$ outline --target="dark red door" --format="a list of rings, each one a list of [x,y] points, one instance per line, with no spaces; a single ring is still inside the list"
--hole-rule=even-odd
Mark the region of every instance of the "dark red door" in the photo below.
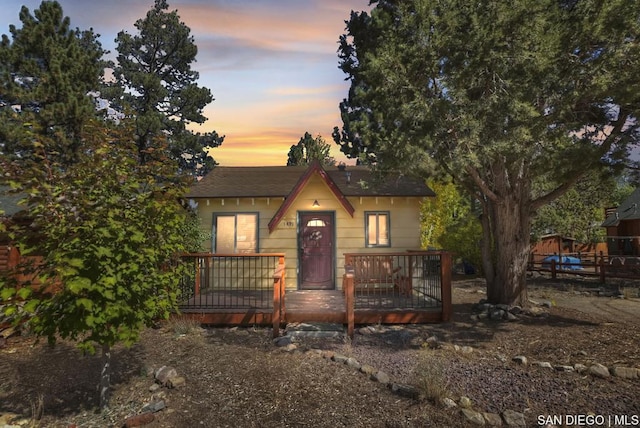
[[[334,217],[333,213],[317,213],[300,213],[299,244],[300,289],[312,290],[317,289],[334,289]]]

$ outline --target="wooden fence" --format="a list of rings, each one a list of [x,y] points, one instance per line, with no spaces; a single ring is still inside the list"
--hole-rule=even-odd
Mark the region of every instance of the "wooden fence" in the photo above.
[[[556,279],[558,274],[566,275],[598,277],[602,283],[606,283],[607,278],[640,279],[640,257],[632,256],[623,256],[607,255],[602,252],[596,253],[564,253],[560,256],[556,254],[532,254],[528,267],[528,271],[549,272],[552,278]],[[565,260],[564,256],[575,258],[580,262],[571,262]],[[547,258],[555,256],[551,261]]]

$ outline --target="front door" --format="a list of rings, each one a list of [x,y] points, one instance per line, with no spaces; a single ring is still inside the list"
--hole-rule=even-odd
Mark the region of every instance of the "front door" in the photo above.
[[[300,212],[299,217],[298,239],[299,245],[299,275],[300,289],[307,290],[334,289],[334,235],[335,229],[334,212]]]

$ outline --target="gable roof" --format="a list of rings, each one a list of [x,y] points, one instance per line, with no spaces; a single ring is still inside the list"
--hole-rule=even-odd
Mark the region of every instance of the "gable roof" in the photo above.
[[[640,219],[640,188],[636,188],[632,194],[613,212],[605,219],[601,226],[604,227],[616,226],[623,220],[636,220]]]
[[[193,185],[185,196],[189,198],[225,198],[248,197],[287,197],[294,189],[307,171],[314,167],[314,163],[309,166],[278,166],[256,167],[216,167],[197,183]],[[327,177],[324,182],[335,184],[335,189],[345,196],[435,196],[434,192],[421,180],[401,175],[389,176],[381,182],[376,182],[375,177],[369,168],[362,166],[349,166],[343,171],[335,167],[324,168],[318,165],[320,170],[326,172]]]
[[[289,194],[285,201],[279,208],[274,215],[268,225],[269,231],[272,232],[285,214],[296,198],[314,174],[318,174],[323,182],[324,182],[350,216],[353,217],[355,209],[345,196],[339,189],[336,184],[322,167],[319,162],[313,162],[305,171]]]

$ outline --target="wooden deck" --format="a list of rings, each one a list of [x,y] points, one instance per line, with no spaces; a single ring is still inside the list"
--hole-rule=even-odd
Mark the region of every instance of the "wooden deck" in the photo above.
[[[239,325],[272,324],[272,290],[266,290],[261,292],[226,291],[193,297],[182,305],[181,313],[197,319],[202,323],[216,325]],[[442,307],[434,302],[418,307],[409,305],[411,298],[390,293],[377,293],[373,296],[361,294],[356,296],[354,315],[356,324],[387,323],[410,323],[439,322],[442,318]],[[342,290],[286,290],[283,323],[300,322],[322,322],[347,323],[346,302]]]
[[[194,272],[179,285],[185,299],[180,305],[180,313],[205,324],[218,325],[272,325],[275,338],[284,324],[295,322],[326,322],[347,324],[347,333],[353,337],[354,325],[378,323],[390,324],[439,322],[449,320],[451,315],[451,256],[445,252],[418,252],[412,251],[369,254],[345,253],[346,264],[341,290],[288,290],[285,284],[285,263],[283,254],[192,254],[186,256]]]

